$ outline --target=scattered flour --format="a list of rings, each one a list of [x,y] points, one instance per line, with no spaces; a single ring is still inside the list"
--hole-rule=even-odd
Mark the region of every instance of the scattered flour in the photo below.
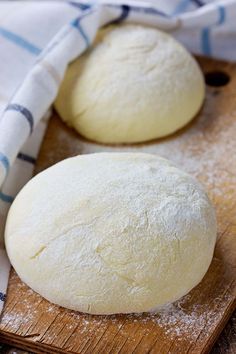
[[[117,330],[123,337],[127,336],[126,327],[132,323],[142,329],[142,335],[144,338],[153,333],[158,333],[165,337],[170,341],[186,341],[190,344],[196,340],[203,331],[205,337],[210,335],[212,329],[223,315],[225,310],[221,305],[233,298],[229,292],[224,293],[219,288],[215,298],[211,300],[210,306],[208,300],[201,296],[201,289],[198,290],[200,298],[199,302],[192,304],[192,293],[188,294],[178,301],[172,304],[166,306],[155,313],[102,316],[95,316],[63,309],[46,301],[43,301],[43,312],[36,306],[42,302],[42,298],[18,280],[16,274],[13,275],[15,290],[21,292],[21,299],[19,302],[19,306],[15,306],[12,310],[3,315],[1,321],[1,327],[8,328],[18,334],[25,334],[25,327],[32,329],[26,334],[34,340],[40,340],[44,333],[35,333],[34,326],[41,318],[44,323],[44,318],[48,318],[48,324],[58,316],[60,320],[56,325],[47,332],[47,341],[52,341],[58,337],[58,328],[61,324],[61,319],[64,323],[63,328],[67,334],[71,333],[73,337],[80,336],[103,335],[103,339],[109,338],[112,332],[111,327],[115,333]],[[133,336],[128,339],[135,342],[136,338]]]
[[[53,138],[52,149],[48,140],[47,144],[48,150],[46,164],[41,164],[43,169],[66,157],[89,153],[100,152],[118,152],[116,151],[133,152],[135,151],[156,154],[171,160],[178,167],[188,172],[200,180],[205,186],[211,198],[223,195],[228,191],[230,184],[232,187],[235,182],[236,166],[233,152],[236,151],[236,141],[234,137],[236,133],[236,110],[229,114],[224,114],[216,116],[208,112],[208,107],[205,107],[203,113],[188,126],[178,133],[172,136],[159,140],[143,144],[129,145],[110,145],[112,146],[98,144],[88,141],[79,136],[71,130],[66,129],[62,123],[55,122],[57,129],[57,134]]]
[[[235,162],[236,140],[236,119],[232,118],[236,116],[236,110],[230,114],[219,114],[215,115],[211,113],[212,107],[206,105],[201,115],[190,125],[174,136],[157,141],[133,146],[105,146],[86,141],[73,132],[64,127],[62,123],[55,121],[50,124],[57,127],[57,133],[52,140],[50,135],[46,136],[47,144],[47,162],[41,163],[41,170],[64,158],[78,154],[108,151],[137,151],[158,154],[173,161],[179,167],[195,176],[203,183],[216,207],[217,213],[222,218],[228,218],[228,211],[232,206],[221,201],[231,194],[232,203],[236,201],[235,186],[236,166]],[[231,301],[231,296],[229,292],[225,293],[220,284],[215,293],[215,297],[204,301],[203,297],[191,305],[191,293],[175,303],[168,306],[155,314],[146,314],[138,315],[134,314],[118,316],[92,316],[61,309],[54,305],[48,304],[45,310],[45,315],[62,313],[68,317],[67,327],[75,337],[79,334],[88,335],[96,335],[97,331],[105,332],[108,324],[120,329],[121,334],[125,324],[131,322],[136,325],[143,326],[143,335],[148,335],[158,327],[170,340],[183,340],[194,341],[203,330],[205,336],[209,336],[212,328],[223,316],[225,309],[221,304]],[[23,284],[16,280],[15,285],[19,293],[23,294],[21,301],[21,311],[17,307],[10,311],[10,304],[7,313],[2,315],[1,328],[11,322],[11,327],[16,330],[25,324],[33,324],[40,316],[35,302],[41,302],[41,297],[35,294]],[[219,224],[220,232],[224,231]],[[53,141],[50,146],[50,139]],[[77,323],[79,326],[76,331]]]

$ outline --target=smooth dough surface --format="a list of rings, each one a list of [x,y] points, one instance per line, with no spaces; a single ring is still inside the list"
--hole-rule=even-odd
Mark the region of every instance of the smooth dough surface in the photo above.
[[[201,281],[208,268],[212,258],[216,239],[216,222],[214,210],[206,194],[197,181],[187,174],[173,166],[169,161],[152,155],[139,153],[98,153],[79,156],[64,160],[34,177],[22,190],[15,199],[8,216],[5,238],[8,255],[15,269],[23,281],[44,297],[52,302],[68,308],[94,314],[104,314],[142,312],[151,310],[182,297]]]
[[[202,104],[205,92],[203,76],[199,67],[195,60],[182,45],[169,35],[156,29],[134,25],[123,25],[106,29],[100,31],[93,47],[69,66],[55,103],[56,108],[60,116],[68,125],[73,127],[82,135],[92,140],[105,143],[132,143],[145,141],[169,135],[184,126],[196,115]]]

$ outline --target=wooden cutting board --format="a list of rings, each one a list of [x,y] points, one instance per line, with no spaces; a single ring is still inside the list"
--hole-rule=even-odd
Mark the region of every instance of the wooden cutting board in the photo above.
[[[36,167],[36,173],[69,156],[97,151],[139,151],[159,154],[172,160],[179,166],[198,178],[204,185],[216,208],[218,221],[218,240],[213,261],[203,281],[184,298],[157,314],[102,316],[93,316],[63,309],[46,301],[23,284],[13,270],[11,273],[6,303],[0,322],[0,340],[39,353],[81,353],[85,354],[132,353],[175,353],[208,353],[235,307],[236,223],[236,65],[209,60],[201,58],[199,61],[207,78],[207,82],[218,87],[207,86],[206,100],[202,110],[192,123],[173,136],[145,144],[118,146],[108,146],[91,143],[80,137],[61,122],[55,113],[49,125]]]

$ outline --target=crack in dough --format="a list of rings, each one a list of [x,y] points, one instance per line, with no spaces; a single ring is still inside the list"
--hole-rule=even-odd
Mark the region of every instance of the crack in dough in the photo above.
[[[195,179],[175,167],[168,161],[156,156],[142,153],[98,153],[79,156],[64,160],[35,176],[15,198],[7,219],[5,242],[9,258],[16,271],[26,284],[50,301],[74,310],[98,314],[145,312],[172,302],[184,295],[200,282],[209,267],[213,254],[216,238],[216,221],[213,207],[203,189]]]

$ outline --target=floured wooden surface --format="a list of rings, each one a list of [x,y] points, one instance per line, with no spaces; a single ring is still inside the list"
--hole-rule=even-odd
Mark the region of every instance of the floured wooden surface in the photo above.
[[[236,80],[236,66],[202,59],[201,64],[204,71],[223,70],[231,76],[229,85],[216,88],[208,87],[206,101],[203,109],[194,121],[178,133],[168,138],[144,144],[132,146],[103,146],[86,141],[64,125],[55,114],[49,126],[37,164],[36,173],[62,159],[73,155],[103,151],[139,151],[157,154],[172,160],[176,165],[195,176],[203,183],[216,208],[218,221],[218,241],[213,261],[209,270],[201,283],[189,294],[179,301],[157,314],[102,316],[91,316],[63,309],[49,303],[31,290],[21,282],[13,271],[11,275],[6,304],[0,323],[0,338],[6,342],[10,341],[26,349],[39,352],[106,353],[205,353],[209,350],[235,307],[235,301],[236,229],[236,104],[235,96]]]

